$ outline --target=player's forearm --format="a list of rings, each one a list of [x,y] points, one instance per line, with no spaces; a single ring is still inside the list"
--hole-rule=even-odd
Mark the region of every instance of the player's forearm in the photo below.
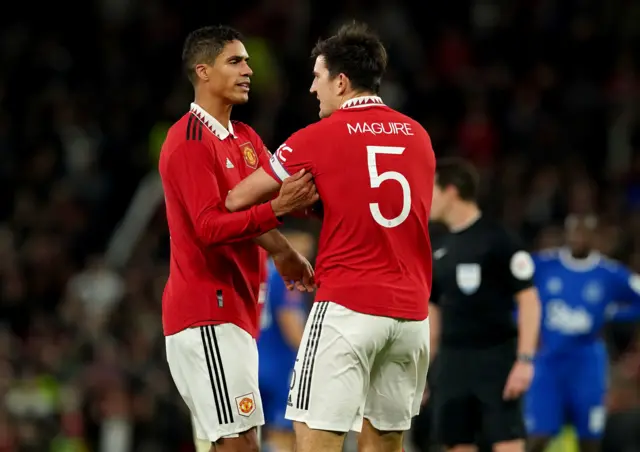
[[[275,255],[284,253],[293,250],[292,246],[282,233],[276,229],[272,229],[266,233],[259,236],[254,239],[254,242],[264,249],[271,255]]]
[[[518,314],[518,354],[531,355],[535,354],[537,348],[541,319],[541,308],[539,299],[535,288],[530,288],[524,290],[517,294],[517,300],[519,305]]]
[[[263,193],[246,191],[243,187],[238,186],[229,192],[225,201],[225,207],[231,212],[237,212],[258,204],[271,200],[278,193],[276,192]]]
[[[229,211],[234,212],[240,211],[254,205],[274,199],[281,185],[265,172],[264,169],[261,168],[243,180],[228,193],[225,202],[225,206]]]
[[[246,211],[230,213],[221,211],[217,209],[210,210],[200,215],[195,223],[196,232],[201,242],[205,245],[222,245],[240,241],[253,239],[264,234],[278,226],[279,222],[270,204],[269,203],[255,206]]]
[[[304,323],[301,319],[299,314],[296,311],[287,309],[283,309],[278,314],[278,321],[285,340],[290,347],[295,351],[299,348],[302,338],[304,330]]]

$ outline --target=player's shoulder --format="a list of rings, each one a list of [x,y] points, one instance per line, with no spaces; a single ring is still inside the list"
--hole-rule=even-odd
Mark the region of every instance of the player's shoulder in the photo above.
[[[619,261],[609,257],[602,255],[598,253],[599,259],[598,267],[603,270],[611,274],[615,274],[626,271],[626,266]]]
[[[175,154],[189,149],[189,148],[202,146],[203,139],[206,135],[203,129],[203,124],[191,113],[187,112],[168,129],[166,137],[161,150],[160,157],[161,162],[166,160]]]

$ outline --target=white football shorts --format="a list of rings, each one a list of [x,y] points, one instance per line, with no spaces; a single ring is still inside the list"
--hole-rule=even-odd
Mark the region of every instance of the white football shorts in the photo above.
[[[222,438],[236,437],[241,433],[264,424],[264,414],[258,386],[258,356],[256,342],[250,334],[234,324],[227,323],[187,329],[165,338],[167,359],[172,377],[179,392],[191,412],[196,438],[213,443]]]
[[[419,413],[429,365],[429,320],[411,321],[359,313],[332,302],[315,302],[308,319],[292,375],[286,413],[287,419],[304,423],[310,428],[330,431],[347,432],[351,430],[361,431],[363,417],[368,419],[376,429],[383,431],[407,431],[410,427],[412,418]]]

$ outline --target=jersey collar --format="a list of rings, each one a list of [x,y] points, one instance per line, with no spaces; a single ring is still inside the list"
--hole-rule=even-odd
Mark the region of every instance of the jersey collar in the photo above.
[[[574,271],[581,272],[589,271],[596,267],[600,263],[601,256],[599,252],[595,251],[590,252],[588,256],[582,259],[578,259],[573,257],[570,250],[564,247],[559,250],[558,256],[560,261],[564,267]]]
[[[230,121],[227,129],[217,120],[196,103],[191,103],[190,108],[190,112],[197,118],[221,141],[225,139],[230,135],[236,138],[231,122]]]
[[[382,99],[378,96],[360,96],[348,100],[343,103],[340,109],[347,109],[368,107],[375,106],[384,106]]]

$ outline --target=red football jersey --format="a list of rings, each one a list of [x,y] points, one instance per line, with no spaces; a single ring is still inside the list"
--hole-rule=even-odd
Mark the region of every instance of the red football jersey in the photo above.
[[[170,236],[170,274],[163,296],[163,323],[165,335],[171,335],[190,327],[220,323],[233,323],[256,337],[258,330],[258,306],[266,277],[266,252],[251,240],[279,225],[270,203],[262,204],[241,212],[229,213],[224,204],[227,193],[242,180],[262,165],[268,166],[269,155],[257,133],[245,124],[233,121],[227,130],[214,118],[196,104],[192,104],[189,112],[171,127],[161,150],[159,168],[165,194],[166,210]]]
[[[384,105],[378,96],[368,96],[350,100],[330,116],[297,132],[281,145],[264,168],[270,175],[280,181],[303,168],[312,173],[324,210],[316,268],[317,291],[316,300],[332,301],[360,313],[399,318],[421,320],[427,317],[432,275],[432,258],[428,227],[435,171],[435,159],[429,135],[418,122]]]

